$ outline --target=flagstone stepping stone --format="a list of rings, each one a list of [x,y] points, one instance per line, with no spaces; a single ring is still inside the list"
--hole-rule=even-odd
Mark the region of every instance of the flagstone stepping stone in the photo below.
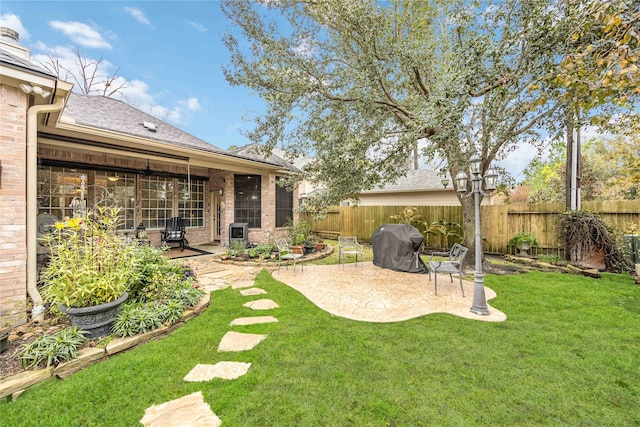
[[[239,326],[256,324],[271,323],[278,322],[278,319],[272,316],[257,316],[255,317],[246,317],[234,319],[230,324],[230,326]]]
[[[262,294],[266,294],[268,292],[267,291],[261,288],[248,288],[250,289],[246,289],[240,290],[240,294],[244,296],[249,296]]]
[[[268,336],[267,335],[259,334],[252,334],[233,332],[227,332],[222,338],[218,348],[218,352],[236,352],[250,350],[252,349]]]
[[[261,300],[256,300],[245,303],[243,306],[246,307],[256,310],[267,310],[275,308],[279,308],[279,305],[273,301],[269,299],[259,299]]]
[[[239,281],[241,282],[233,283],[232,285],[232,289],[237,289],[248,288],[253,287],[254,283],[253,281]]]
[[[145,415],[140,421],[145,427],[218,427],[222,425],[222,421],[217,416],[203,398],[202,392],[196,392],[189,395],[167,402],[158,405],[154,405],[145,410]]]
[[[222,361],[224,362],[219,362],[214,365],[208,364],[198,364],[184,377],[184,381],[191,382],[202,382],[209,381],[214,378],[219,378],[229,380],[236,379],[246,374],[252,363]]]

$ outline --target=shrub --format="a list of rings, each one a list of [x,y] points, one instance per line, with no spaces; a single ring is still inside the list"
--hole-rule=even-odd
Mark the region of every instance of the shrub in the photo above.
[[[33,341],[22,348],[20,355],[23,366],[27,368],[37,368],[46,361],[46,367],[66,361],[77,357],[78,349],[84,344],[86,332],[77,329],[77,327],[73,327],[64,329],[52,335],[45,335]]]
[[[149,332],[163,325],[162,316],[162,308],[155,304],[138,304],[130,303],[125,304],[121,307],[117,318],[112,327],[112,332],[117,336],[124,337]]]

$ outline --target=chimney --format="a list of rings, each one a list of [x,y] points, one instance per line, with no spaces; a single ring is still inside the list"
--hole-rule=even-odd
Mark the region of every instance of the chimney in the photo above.
[[[26,60],[30,60],[30,50],[27,48],[19,44],[19,33],[16,31],[7,27],[0,27],[0,49],[3,49],[14,55]]]

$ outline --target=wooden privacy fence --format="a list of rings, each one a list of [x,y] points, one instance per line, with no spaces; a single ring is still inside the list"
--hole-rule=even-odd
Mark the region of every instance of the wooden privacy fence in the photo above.
[[[556,222],[558,214],[565,211],[565,203],[545,203],[543,204],[517,204],[481,206],[482,235],[485,240],[484,251],[494,253],[511,253],[514,249],[507,246],[509,239],[518,232],[525,232],[533,235],[539,240],[540,246],[538,253],[550,253],[561,254],[563,249],[556,235]],[[356,236],[360,241],[369,242],[372,234],[381,224],[396,222],[390,219],[391,215],[400,213],[411,206],[342,206],[330,208],[325,219],[306,218],[312,223],[312,230],[338,233],[343,236]],[[639,226],[640,200],[623,201],[583,202],[581,209],[601,214],[603,218],[621,230],[626,230],[631,223]],[[463,223],[462,206],[417,206],[416,211],[428,225],[438,220],[445,220],[459,224]],[[443,236],[429,236],[427,246],[445,248],[451,245]]]

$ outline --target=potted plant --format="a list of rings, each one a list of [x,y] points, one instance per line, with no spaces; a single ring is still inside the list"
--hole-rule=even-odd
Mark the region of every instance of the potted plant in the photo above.
[[[519,232],[512,237],[509,241],[508,244],[515,247],[519,250],[519,255],[528,255],[528,250],[533,246],[537,246],[539,243],[536,237],[524,232]]]
[[[324,246],[321,240],[317,235],[313,234],[309,234],[306,239],[305,242],[305,249],[307,253],[311,253],[315,250],[321,251],[322,250]]]
[[[291,245],[293,253],[303,254],[305,249],[304,245],[307,238],[310,233],[310,224],[305,220],[300,220],[295,223],[289,221],[287,226],[288,230],[288,239]]]
[[[56,222],[53,232],[44,237],[44,244],[50,248],[50,259],[42,274],[43,298],[69,316],[73,325],[88,332],[90,339],[110,334],[111,324],[116,317],[120,306],[128,297],[127,290],[136,273],[136,262],[135,250],[137,243],[128,244],[116,233],[119,217],[119,208],[97,207],[94,217],[78,218],[69,218],[62,222]]]

